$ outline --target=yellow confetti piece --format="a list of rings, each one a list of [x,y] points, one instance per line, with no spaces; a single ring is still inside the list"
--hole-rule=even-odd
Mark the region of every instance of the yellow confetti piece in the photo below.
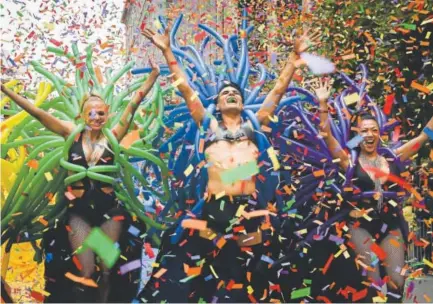
[[[53,180],[53,177],[51,173],[50,172],[46,172],[45,175],[46,180],[49,181]]]
[[[160,28],[161,30],[162,26],[160,22],[158,21],[160,20],[155,20],[154,23],[155,28],[159,30]]]
[[[299,235],[306,234],[307,233],[307,229],[302,229],[295,232],[298,236]]]
[[[220,199],[221,197],[225,196],[226,192],[224,191],[221,192],[215,195],[216,200]]]
[[[375,296],[377,297],[373,297],[373,303],[386,303],[387,301],[387,297],[383,297],[383,298],[379,296]]]
[[[191,95],[191,100],[195,100],[198,96],[198,94],[199,94],[196,90],[192,96]]]
[[[423,263],[433,269],[433,263],[424,258],[423,261]]]
[[[254,292],[254,288],[253,290],[252,286],[248,285],[250,286],[247,286],[247,290],[248,294],[252,294]]]
[[[372,219],[371,217],[370,217],[366,214],[363,215],[363,216],[366,220],[370,222]]]
[[[242,212],[243,213],[246,206],[244,205],[240,205],[237,211],[235,216],[238,217],[242,216]]]
[[[177,79],[174,83],[173,81],[172,85],[173,87],[177,87],[179,85],[184,82],[184,79],[182,78]]]
[[[348,251],[347,250],[343,252],[343,255],[345,258],[346,259],[350,258],[350,255]]]
[[[213,274],[215,278],[219,279],[219,278],[212,265],[209,265],[210,268],[212,273]]]
[[[273,148],[274,147],[271,147],[267,149],[267,152],[271,160],[273,167],[274,171],[276,171],[281,167],[279,162],[278,161],[275,151]]]
[[[273,115],[269,115],[268,118],[269,120],[275,123],[279,121],[278,118],[278,116]]]
[[[184,172],[184,175],[187,177],[191,174],[194,168],[191,164],[190,164]]]
[[[358,93],[354,93],[350,95],[344,97],[344,102],[345,100],[346,105],[351,105],[359,102],[360,101],[360,97]]]

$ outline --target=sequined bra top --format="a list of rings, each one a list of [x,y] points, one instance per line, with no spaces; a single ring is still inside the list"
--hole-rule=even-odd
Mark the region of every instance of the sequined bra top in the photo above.
[[[256,144],[256,140],[253,128],[246,122],[242,123],[240,128],[236,132],[232,133],[231,131],[226,128],[222,122],[220,122],[216,132],[213,133],[205,143],[205,148],[216,142],[221,141],[233,142],[245,140],[250,140]]]

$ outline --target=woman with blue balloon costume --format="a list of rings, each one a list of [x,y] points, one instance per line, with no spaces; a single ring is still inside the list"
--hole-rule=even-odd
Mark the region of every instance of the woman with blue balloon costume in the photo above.
[[[217,95],[216,109],[220,112],[221,122],[207,112],[198,96],[188,83],[186,76],[178,64],[170,45],[169,28],[163,33],[158,34],[149,29],[144,29],[143,34],[153,42],[163,53],[173,77],[174,84],[180,91],[195,123],[200,127],[208,125],[210,130],[200,146],[205,155],[208,175],[208,181],[201,217],[184,219],[178,227],[174,226],[164,233],[162,243],[151,278],[137,298],[150,302],[158,302],[164,300],[171,302],[195,302],[200,301],[237,302],[266,301],[270,287],[266,275],[266,271],[279,252],[276,229],[272,224],[273,210],[259,203],[257,199],[256,180],[258,171],[259,143],[261,139],[257,126],[268,124],[287,88],[296,69],[304,64],[299,55],[317,42],[319,33],[306,34],[296,39],[294,49],[275,86],[267,96],[257,114],[248,116],[249,120],[243,120],[244,94],[240,86],[231,79],[220,87]],[[270,193],[276,189],[267,189]]]

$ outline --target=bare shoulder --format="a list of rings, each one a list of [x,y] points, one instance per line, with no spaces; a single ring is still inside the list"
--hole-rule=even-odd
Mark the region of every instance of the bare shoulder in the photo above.
[[[211,118],[210,127],[211,131],[215,132],[218,128],[219,125],[217,119],[214,117]]]

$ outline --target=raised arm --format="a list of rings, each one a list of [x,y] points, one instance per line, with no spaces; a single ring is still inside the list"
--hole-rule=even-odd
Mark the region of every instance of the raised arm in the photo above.
[[[417,153],[422,146],[428,139],[429,137],[426,132],[423,131],[416,137],[412,139],[400,147],[395,150],[395,152],[402,162],[408,159]],[[426,128],[427,132],[429,132],[433,133],[433,117],[432,117],[427,124],[425,128]]]
[[[267,125],[270,121],[269,117],[274,115],[274,113],[286,91],[292,79],[295,70],[303,65],[304,61],[300,59],[300,54],[305,51],[311,46],[317,44],[317,40],[320,38],[320,34],[317,30],[310,35],[308,31],[301,36],[295,39],[294,50],[289,56],[285,66],[278,79],[274,88],[270,91],[256,115],[260,123]]]
[[[160,71],[158,66],[153,60],[149,60],[150,66],[152,67],[152,71],[147,79],[143,84],[136,92],[124,111],[120,120],[113,128],[113,133],[116,137],[119,142],[121,141],[126,134],[133,119],[136,111],[140,104],[144,98],[149,92],[154,84],[159,75]]]
[[[32,103],[25,98],[8,89],[5,85],[1,84],[1,91],[9,97],[25,111],[41,122],[46,128],[55,133],[65,138],[69,136],[76,127],[75,123],[64,121],[59,119],[47,112],[37,107]]]
[[[315,93],[319,101],[320,130],[323,137],[330,151],[331,155],[334,159],[340,159],[339,165],[342,169],[347,170],[349,163],[349,158],[346,152],[342,148],[339,143],[333,135],[331,129],[329,121],[329,116],[327,102],[328,98],[329,98],[332,85],[330,84],[330,80],[326,80],[323,82],[317,79],[314,87]]]
[[[196,123],[200,125],[205,115],[205,109],[196,92],[192,89],[188,83],[186,76],[178,64],[170,46],[169,28],[168,26],[164,33],[165,34],[159,34],[149,29],[145,29],[142,33],[144,36],[151,40],[153,44],[161,50],[165,58],[169,68],[171,72],[174,76],[174,82],[177,83],[177,87],[182,94],[184,98],[191,115]]]

